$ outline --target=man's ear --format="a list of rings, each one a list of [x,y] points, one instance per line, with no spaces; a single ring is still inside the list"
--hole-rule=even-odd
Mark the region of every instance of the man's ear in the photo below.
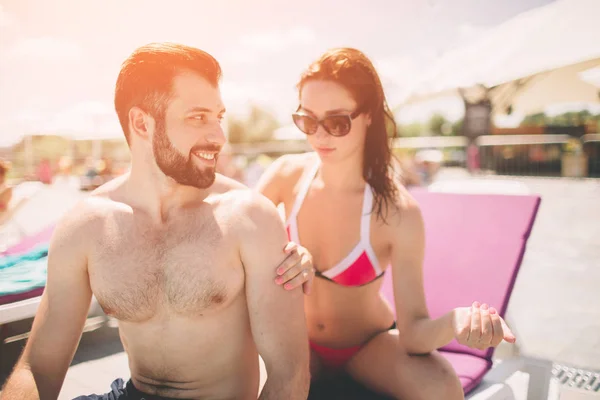
[[[131,136],[136,136],[144,140],[148,140],[151,136],[154,130],[154,125],[155,121],[150,115],[138,107],[132,107],[129,111],[129,122],[130,132]]]

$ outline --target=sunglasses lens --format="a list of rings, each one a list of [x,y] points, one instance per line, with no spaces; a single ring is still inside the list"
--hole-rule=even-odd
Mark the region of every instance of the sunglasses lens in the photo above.
[[[323,124],[328,132],[334,136],[344,136],[348,134],[351,128],[351,120],[349,116],[331,116],[326,118],[323,122]]]
[[[308,135],[311,135],[317,132],[318,126],[318,121],[317,121],[309,116],[298,114],[293,114],[293,120],[296,126],[303,132]]]

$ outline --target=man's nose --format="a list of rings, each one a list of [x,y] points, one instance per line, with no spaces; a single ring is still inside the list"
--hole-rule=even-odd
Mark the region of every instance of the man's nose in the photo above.
[[[211,130],[210,134],[206,138],[209,143],[222,147],[226,142],[226,138],[225,133],[223,129],[220,125],[217,126]]]

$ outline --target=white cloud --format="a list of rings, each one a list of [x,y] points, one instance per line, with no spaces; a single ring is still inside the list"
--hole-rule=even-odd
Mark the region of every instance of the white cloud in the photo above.
[[[457,31],[457,35],[452,45],[449,46],[446,50],[464,45],[472,42],[478,39],[484,32],[488,31],[492,27],[488,26],[481,26],[468,23],[465,23],[458,26]]]
[[[447,96],[416,104],[412,104],[402,107],[396,116],[399,123],[425,122],[435,113],[439,113],[451,121],[455,121],[461,118],[464,114],[464,102],[457,96]]]
[[[46,37],[29,38],[21,40],[14,45],[8,53],[13,56],[49,61],[75,61],[81,58],[82,54],[82,49],[77,43],[64,39],[45,36]]]
[[[270,31],[244,35],[240,38],[239,43],[220,57],[220,60],[224,63],[245,64],[243,65],[258,64],[267,55],[289,50],[291,48],[306,47],[316,42],[316,35],[313,30],[303,27],[297,27],[286,30]]]
[[[302,46],[309,45],[316,41],[316,36],[313,30],[302,27],[297,27],[283,31],[272,31],[246,35],[241,38],[240,42],[242,46],[266,53],[271,53],[278,52],[287,48],[295,46]]]
[[[407,56],[395,56],[375,59],[373,62],[381,78],[390,105],[398,104],[406,99],[414,85],[420,78],[429,61],[425,55],[411,57]]]
[[[375,59],[374,63],[380,75],[385,76],[398,77],[412,74],[420,69],[420,64],[415,57],[401,56],[393,56],[391,57]]]
[[[58,113],[46,122],[45,126],[41,129],[48,132],[55,132],[68,134],[78,138],[103,138],[122,137],[122,132],[116,114],[110,105],[96,101],[85,101],[73,105]]]
[[[251,105],[256,105],[273,114],[274,117],[284,122],[289,123],[290,115],[296,105],[296,95],[293,87],[287,88],[275,83],[241,81],[227,81],[222,83],[220,87],[224,103],[227,109],[227,115],[244,118],[251,109]]]
[[[117,138],[122,137],[122,133],[117,116],[111,105],[96,101],[84,101],[72,105],[58,112],[51,112],[33,109],[22,111],[13,118],[9,125],[14,137],[32,133],[39,134],[60,134],[67,135],[81,139],[86,138]]]
[[[10,13],[9,12],[5,10],[4,6],[0,3],[0,28],[10,28],[16,26],[17,22],[16,18]]]
[[[221,63],[224,64],[232,63],[233,64],[254,65],[259,63],[260,59],[257,53],[248,48],[238,47],[233,50],[226,52],[222,57],[218,57]]]

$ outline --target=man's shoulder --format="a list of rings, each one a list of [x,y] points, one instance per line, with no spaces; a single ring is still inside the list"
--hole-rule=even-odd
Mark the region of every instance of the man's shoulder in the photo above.
[[[100,220],[105,217],[112,201],[106,197],[94,196],[91,195],[77,202],[63,217],[61,221],[62,225],[68,225],[78,229],[83,229]]]
[[[101,221],[107,213],[104,212],[106,200],[91,195],[81,200],[72,207],[60,218],[55,227],[50,244],[51,252],[55,252],[60,249],[76,254],[89,248],[89,244],[97,237],[101,227]]]
[[[224,175],[217,173],[215,177],[215,180],[212,186],[213,192],[217,194],[223,194],[229,192],[233,190],[244,190],[249,188],[242,183],[234,179],[228,177]]]
[[[96,235],[101,224],[115,209],[119,207],[119,203],[115,201],[111,198],[119,184],[118,181],[113,181],[101,186],[79,201],[68,211],[62,216],[57,225],[56,229],[69,236],[74,235],[82,239],[86,237]]]
[[[246,188],[232,190],[222,196],[220,201],[222,209],[226,211],[230,220],[235,220],[235,230],[242,235],[246,235],[251,233],[260,231],[261,235],[269,233],[277,234],[278,229],[284,230],[283,225],[283,221],[275,205],[265,196],[254,190]]]
[[[263,195],[255,190],[247,188],[239,188],[229,191],[227,194],[230,205],[241,214],[246,216],[252,220],[266,218],[271,218],[275,216],[278,216],[277,209],[271,201]]]

